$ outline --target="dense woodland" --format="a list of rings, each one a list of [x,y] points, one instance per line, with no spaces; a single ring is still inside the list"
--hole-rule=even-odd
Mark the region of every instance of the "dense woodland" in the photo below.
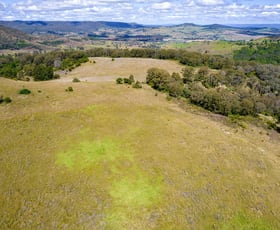
[[[246,47],[235,53],[234,59],[224,57],[217,55],[211,55],[172,49],[110,49],[98,48],[86,51],[57,51],[41,54],[20,54],[13,56],[0,56],[0,76],[5,77],[19,79],[26,79],[26,77],[33,77],[35,81],[49,80],[60,77],[54,72],[57,70],[66,70],[70,71],[81,64],[88,61],[88,57],[110,57],[114,58],[123,57],[129,57],[167,59],[176,60],[185,66],[180,73],[168,73],[167,71],[155,68],[149,70],[147,74],[147,83],[156,90],[168,92],[171,97],[181,97],[188,98],[191,102],[215,113],[226,115],[234,114],[241,115],[250,115],[255,116],[259,114],[271,115],[280,121],[280,66],[274,64],[279,62],[279,55],[273,55],[269,56],[270,50],[280,50],[280,45],[277,41],[276,43],[269,43],[256,47]],[[254,49],[254,63],[251,59],[247,61],[246,54],[249,58],[251,50]],[[263,57],[263,60],[258,60],[258,56]],[[266,44],[266,49],[262,48]],[[257,63],[258,61],[266,64]]]
[[[265,64],[280,64],[280,42],[279,37],[278,39],[272,40],[268,40],[266,39],[261,42],[249,42],[248,45],[234,52],[234,59],[237,60],[250,61],[254,61]]]

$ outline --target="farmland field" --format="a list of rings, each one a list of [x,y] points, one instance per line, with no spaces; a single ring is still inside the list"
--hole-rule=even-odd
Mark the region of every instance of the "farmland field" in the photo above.
[[[127,77],[132,74],[139,80],[144,81],[147,68],[154,67],[164,68],[171,72],[180,72],[181,66],[173,62],[139,59],[116,59],[94,58],[95,64],[89,62],[74,70],[59,80],[44,82],[22,82],[0,78],[0,95],[8,96],[12,99],[12,103],[0,105],[0,229],[280,229],[280,205],[279,201],[280,187],[280,143],[278,134],[248,124],[242,128],[237,128],[210,118],[207,113],[197,112],[196,107],[188,105],[183,109],[174,102],[166,100],[166,94],[157,93],[145,84],[142,89],[134,89],[126,85],[118,85],[114,83],[115,77]],[[27,88],[32,92],[28,95],[21,95],[17,92],[23,88]],[[75,83],[71,82],[74,77],[78,77],[83,82]],[[72,93],[64,91],[70,86],[74,89]],[[105,80],[95,80],[105,76]]]

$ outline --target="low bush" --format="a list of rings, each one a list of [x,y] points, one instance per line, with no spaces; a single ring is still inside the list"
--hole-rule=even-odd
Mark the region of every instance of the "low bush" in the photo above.
[[[128,78],[123,78],[124,83],[127,84],[131,85],[132,84],[132,80]]]
[[[29,89],[23,88],[25,89],[21,89],[19,92],[19,94],[27,95],[32,93],[31,92]]]
[[[70,86],[66,89],[64,90],[67,92],[73,92],[74,91],[72,87]]]
[[[121,78],[117,78],[116,80],[116,84],[123,84],[123,79]]]
[[[138,81],[137,81],[131,86],[134,88],[138,89],[142,88],[142,84]]]
[[[5,97],[5,98],[2,96],[0,96],[0,104],[4,103],[8,103],[7,104],[12,102],[11,98],[9,97]]]
[[[77,78],[73,78],[72,82],[76,83],[81,81]]]
[[[5,104],[6,102],[7,104],[12,102],[11,98],[9,97],[5,97],[4,100]]]

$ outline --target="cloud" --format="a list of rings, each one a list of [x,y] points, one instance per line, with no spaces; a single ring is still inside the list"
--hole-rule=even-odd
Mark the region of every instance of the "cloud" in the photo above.
[[[146,24],[171,24],[189,22],[200,24],[206,24],[217,23],[221,24],[248,23],[279,23],[280,19],[280,4],[268,4],[274,1],[255,2],[240,0],[148,0],[137,0],[133,1],[129,0],[25,0],[17,0],[9,1],[7,4],[3,3],[7,0],[0,0],[0,20],[81,20],[94,21],[103,20],[110,21],[117,20],[129,22],[134,22]]]
[[[223,0],[198,0],[196,1],[198,5],[210,6],[221,5],[225,4]]]
[[[152,5],[152,8],[158,10],[166,10],[171,8],[172,4],[169,2],[163,2],[161,3],[156,3]]]
[[[6,8],[6,4],[1,2],[0,3],[0,10],[4,10]]]
[[[279,15],[279,13],[275,11],[269,12],[265,12],[267,11],[260,13],[264,16],[272,16]]]

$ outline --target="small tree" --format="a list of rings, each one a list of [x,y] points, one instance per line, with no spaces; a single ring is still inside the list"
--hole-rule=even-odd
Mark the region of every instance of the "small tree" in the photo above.
[[[117,78],[116,80],[116,84],[123,84],[123,79],[121,78]]]
[[[132,82],[130,83],[134,83],[135,82],[134,75],[131,74],[129,77],[129,80]]]
[[[131,86],[134,88],[138,89],[142,88],[142,84],[138,81],[137,81]]]

